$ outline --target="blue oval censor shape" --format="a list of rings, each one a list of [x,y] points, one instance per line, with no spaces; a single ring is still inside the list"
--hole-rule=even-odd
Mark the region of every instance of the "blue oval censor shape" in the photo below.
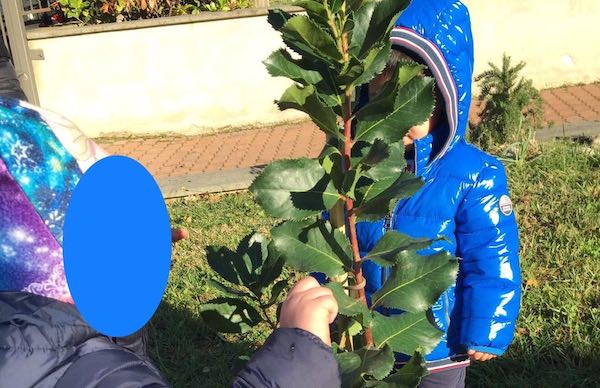
[[[168,212],[157,183],[146,169],[135,160],[121,156],[110,156],[95,163],[81,178],[72,195],[65,218],[63,248],[66,279],[76,306],[89,325],[105,335],[119,337],[131,334],[143,327],[149,320],[157,309],[167,284],[170,266],[171,252],[170,226]]]

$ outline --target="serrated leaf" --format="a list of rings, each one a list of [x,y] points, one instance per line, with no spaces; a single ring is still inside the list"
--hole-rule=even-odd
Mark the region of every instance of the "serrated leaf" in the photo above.
[[[289,19],[291,19],[293,15],[289,13],[279,9],[269,9],[268,12],[267,20],[275,30],[279,31]]]
[[[372,328],[373,337],[375,344],[378,348],[382,348],[387,345],[395,352],[406,354],[412,354],[418,348],[427,353],[431,351],[439,342],[444,333],[431,323],[428,316],[425,312],[413,313],[404,313],[391,317],[387,317],[375,312]]]
[[[249,189],[254,195],[256,200],[267,213],[274,217],[288,219],[300,219],[319,214],[328,209],[336,202],[339,196],[323,169],[317,160],[303,159],[276,161],[267,166],[251,185]]]
[[[389,231],[383,235],[376,245],[367,255],[363,257],[363,261],[370,260],[381,266],[385,267],[394,266],[397,262],[397,255],[401,252],[407,250],[418,250],[423,249],[431,245],[432,241],[426,238],[414,238],[396,231]]]
[[[337,125],[337,118],[332,108],[325,105],[317,96],[315,88],[311,85],[306,86],[301,88],[297,85],[291,85],[284,93],[277,103],[281,110],[294,109],[307,113],[319,128],[327,134],[336,138],[344,138]]]
[[[353,352],[348,352],[337,354],[336,357],[340,366],[342,378],[342,387],[356,388],[365,386],[364,384],[374,378],[380,380],[386,377],[390,372],[394,365],[394,355],[391,349],[387,345],[381,349],[370,348],[364,347]]]
[[[361,374],[367,374],[378,380],[384,379],[391,371],[394,365],[395,358],[393,352],[389,346],[385,346],[381,349],[372,349],[362,348],[355,352],[361,357]]]
[[[384,69],[390,56],[391,50],[391,42],[389,41],[381,46],[373,47],[367,54],[364,60],[364,70],[360,77],[359,76],[353,83],[356,87],[369,82],[376,76],[381,73]]]
[[[367,315],[371,313],[367,306],[364,305],[361,300],[353,298],[347,294],[343,287],[338,283],[334,282],[330,282],[325,286],[331,290],[338,304],[339,314],[350,317],[353,317],[360,314],[363,314]]]
[[[224,284],[218,281],[211,279],[205,279],[208,286],[218,291],[227,297],[241,297],[249,295],[242,291],[235,289]]]
[[[415,193],[423,184],[421,179],[409,173],[404,172],[396,179],[384,179],[373,183],[366,187],[363,187],[364,192],[361,200],[355,209],[354,214],[361,219],[368,220],[374,220],[382,218],[392,211],[397,201],[402,198],[406,198]]]
[[[401,68],[397,67],[389,81],[385,83],[379,93],[356,113],[356,117],[358,121],[355,141],[364,141],[371,142],[377,137],[387,141],[389,134],[385,133],[378,136],[359,138],[358,125],[362,122],[368,122],[388,116],[394,109],[394,103],[400,87],[399,79]]]
[[[391,29],[398,18],[402,10],[406,8],[410,2],[410,0],[382,0],[374,2],[375,7],[367,24],[368,27],[358,55],[360,58],[372,47],[377,44],[388,36]],[[369,3],[366,3],[362,6],[364,7]]]
[[[316,71],[304,69],[296,63],[289,53],[285,49],[281,49],[274,52],[263,62],[271,75],[276,77],[281,76],[286,77],[304,85],[316,84],[322,80],[322,77],[320,73]]]
[[[367,177],[377,181],[384,179],[389,179],[398,177],[405,169],[406,163],[404,156],[404,147],[402,142],[388,144],[389,157],[371,168],[363,174]]]
[[[347,85],[352,84],[354,80],[358,78],[364,71],[364,67],[361,61],[354,57],[351,57],[349,62],[345,64],[340,73],[338,77],[340,85]]]
[[[346,237],[341,231],[332,229],[328,221],[319,220],[315,221],[288,221],[271,230],[275,247],[285,259],[288,264],[297,270],[304,272],[321,272],[330,277],[338,276],[350,269],[352,264],[351,247]]]
[[[343,59],[331,35],[319,27],[316,23],[305,16],[297,16],[290,18],[281,29],[283,41],[300,54],[319,58],[330,63],[335,64]]]
[[[361,363],[361,359],[359,355],[355,353],[351,352],[335,353],[334,355],[339,365],[343,383],[342,382],[342,387],[348,386],[348,384],[344,384],[345,379],[344,376],[350,375],[360,367]]]
[[[267,301],[267,306],[270,306],[276,303],[277,303],[279,297],[288,285],[288,281],[285,279],[276,283],[272,288],[271,292],[271,296],[268,302]]]
[[[426,367],[425,360],[419,352],[415,352],[410,361],[397,371],[383,380],[391,385],[382,385],[383,388],[402,387],[412,388],[418,386],[422,377],[427,375],[428,371]]]
[[[227,333],[244,333],[261,322],[261,317],[257,310],[241,299],[229,298],[216,298],[200,306],[200,314],[205,324],[218,332]]]
[[[387,115],[375,120],[371,121],[367,118],[357,124],[356,140],[371,141],[376,138],[380,138],[388,142],[399,142],[410,128],[427,120],[430,116],[434,106],[433,91],[433,79],[426,77],[416,77],[411,80],[405,85],[399,88],[397,96],[395,100],[394,107]],[[376,116],[375,112],[371,117]]]
[[[351,36],[349,49],[354,55],[358,56],[364,43],[372,16],[376,5],[374,1],[367,1],[360,4],[360,8],[356,9],[353,13],[354,28]],[[358,4],[358,1],[353,2]]]
[[[422,256],[413,251],[401,251],[397,259],[397,265],[393,267],[391,275],[383,285],[372,297],[372,305],[390,307],[412,312],[424,311],[434,304],[444,291],[455,282],[458,269],[458,262],[447,252],[442,252],[429,256]]]
[[[322,2],[311,0],[297,0],[292,3],[293,7],[294,6],[300,7],[306,10],[307,14],[314,20],[325,26],[327,25],[327,12]]]
[[[378,164],[389,157],[389,145],[377,138],[370,147],[366,155],[362,159],[358,164],[361,165],[372,167]]]

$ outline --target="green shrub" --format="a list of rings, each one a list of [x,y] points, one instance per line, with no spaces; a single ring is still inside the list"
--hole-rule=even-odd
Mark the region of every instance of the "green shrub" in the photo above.
[[[519,76],[520,71],[525,67],[525,63],[521,62],[511,67],[511,57],[504,54],[501,68],[489,62],[490,69],[476,76],[475,81],[479,83],[481,89],[478,99],[480,106],[484,106],[480,116],[481,121],[476,124],[471,124],[470,140],[487,150],[492,150],[499,145],[504,145],[504,151],[509,153],[513,159],[523,160],[533,139],[534,130],[541,128],[543,113],[543,101],[538,90],[533,86],[532,81]]]
[[[60,0],[60,7],[65,16],[69,19],[77,21],[82,24],[93,24],[171,16],[190,14],[197,14],[204,11],[228,11],[243,8],[248,8],[251,4],[250,0],[95,0],[88,1],[82,0]]]

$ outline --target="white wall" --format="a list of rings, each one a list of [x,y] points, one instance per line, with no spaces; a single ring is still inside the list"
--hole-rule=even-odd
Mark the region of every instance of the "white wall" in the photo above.
[[[68,27],[41,29],[28,33],[30,48],[43,50],[45,59],[33,62],[41,105],[69,117],[91,136],[125,132],[138,134],[168,132],[190,134],[211,132],[228,127],[263,125],[302,118],[301,114],[293,111],[279,112],[273,102],[285,89],[290,81],[270,77],[261,62],[273,51],[282,45],[279,34],[272,30],[264,15],[226,20],[199,20],[216,18],[215,13],[205,16],[169,18],[82,28],[88,32],[128,28],[121,31],[96,32],[83,35],[60,36],[69,31],[83,31]],[[600,80],[600,33],[595,32],[600,21],[600,0],[559,0],[552,2],[537,0],[464,0],[471,12],[476,50],[476,74],[485,69],[489,60],[500,64],[503,51],[513,56],[515,63],[520,60],[528,62],[524,72],[539,88]],[[132,27],[167,24],[146,29]]]
[[[536,87],[541,88],[560,86],[566,83],[588,83],[600,80],[600,34],[598,30],[600,23],[600,0],[557,0],[553,1],[541,0],[462,0],[469,8],[472,20],[476,60],[475,74],[487,69],[489,60],[500,65],[503,51],[511,55],[515,64],[524,60],[527,64],[522,74],[533,80]]]
[[[224,127],[257,125],[296,119],[304,116],[294,111],[280,112],[273,103],[291,82],[283,78],[270,77],[261,61],[282,45],[280,38],[267,22],[265,16],[184,24],[82,35],[30,40],[30,49],[43,49],[45,60],[34,61],[34,69],[41,105],[64,115],[72,120],[90,136],[119,132],[137,133],[176,132],[189,134],[208,132]]]

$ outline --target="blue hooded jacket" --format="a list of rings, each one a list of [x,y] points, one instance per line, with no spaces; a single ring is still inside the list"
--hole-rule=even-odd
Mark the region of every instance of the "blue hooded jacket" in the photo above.
[[[443,97],[447,121],[425,138],[415,141],[415,173],[423,179],[425,185],[412,197],[397,204],[389,222],[361,222],[357,226],[361,255],[370,251],[388,228],[416,237],[429,237],[446,236],[449,241],[437,241],[429,248],[419,253],[426,255],[445,249],[459,258],[459,271],[456,284],[443,293],[432,309],[436,323],[445,334],[439,345],[425,357],[427,361],[449,361],[452,356],[464,354],[467,349],[501,355],[512,341],[520,304],[520,274],[518,253],[519,247],[518,233],[503,166],[498,160],[466,142],[464,137],[470,108],[473,65],[473,44],[468,10],[461,2],[452,0],[413,0],[410,6],[402,13],[391,34],[392,45],[406,49],[422,58],[433,74]],[[367,260],[362,266],[367,282],[366,290],[369,297],[380,288],[388,275],[386,270]]]

